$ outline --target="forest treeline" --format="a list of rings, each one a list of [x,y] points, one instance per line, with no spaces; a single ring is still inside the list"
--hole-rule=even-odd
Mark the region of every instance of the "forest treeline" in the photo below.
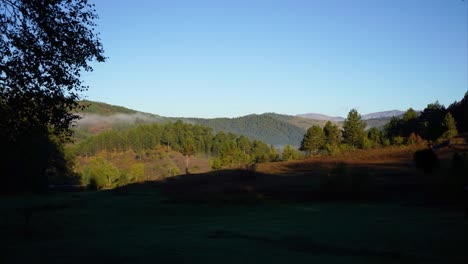
[[[77,111],[83,118],[77,122],[78,128],[76,131],[80,140],[88,136],[110,128],[117,130],[128,129],[135,125],[156,123],[162,124],[179,120],[188,123],[211,127],[214,133],[222,131],[228,133],[232,133],[240,135],[244,135],[251,139],[259,140],[277,146],[283,146],[288,144],[298,146],[303,135],[307,128],[314,124],[318,124],[322,125],[326,122],[295,116],[283,115],[272,113],[268,113],[257,115],[250,115],[234,118],[214,118],[210,119],[202,118],[193,118],[181,117],[179,118],[167,117],[135,111],[124,107],[97,102],[83,100],[79,103],[86,107]]]
[[[407,110],[402,117],[394,117],[381,129],[373,127],[366,131],[366,123],[354,108],[350,111],[340,131],[337,125],[329,122],[322,128],[316,125],[313,126],[308,129],[302,140],[300,150],[305,151],[307,155],[320,154],[333,154],[340,151],[356,148],[361,149],[392,145],[405,145],[422,143],[425,139],[430,144],[439,143],[443,140],[449,139],[455,137],[459,132],[462,133],[468,132],[467,119],[468,121],[468,91],[461,101],[453,103],[447,108],[437,102],[429,104],[423,111],[419,113],[411,108]]]
[[[77,155],[82,156],[92,156],[102,151],[114,152],[123,152],[128,150],[132,150],[140,156],[146,150],[151,150],[159,146],[164,146],[169,149],[179,152],[188,157],[197,154],[206,156],[211,158],[213,168],[218,169],[224,167],[238,166],[244,164],[271,161],[278,159],[278,151],[272,146],[258,140],[251,141],[245,135],[238,136],[232,133],[219,132],[214,134],[211,128],[199,125],[194,125],[178,121],[174,123],[140,125],[123,131],[110,130],[91,137],[72,147],[72,151]]]

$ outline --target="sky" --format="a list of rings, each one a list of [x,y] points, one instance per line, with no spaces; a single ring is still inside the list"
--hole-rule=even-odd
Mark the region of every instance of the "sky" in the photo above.
[[[96,22],[108,61],[93,65],[95,71],[84,73],[83,78],[89,88],[83,98],[123,106],[145,112],[174,117],[232,117],[269,112],[294,115],[312,112],[345,117],[351,108],[356,108],[361,114],[396,109],[405,110],[411,107],[421,110],[428,104],[437,100],[446,106],[463,97],[468,88],[468,18],[468,2],[461,0],[235,0],[230,1],[188,0],[141,0],[127,1],[90,0],[96,7],[99,18]]]

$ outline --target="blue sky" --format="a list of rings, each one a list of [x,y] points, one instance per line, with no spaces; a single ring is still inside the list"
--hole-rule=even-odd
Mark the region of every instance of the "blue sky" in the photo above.
[[[337,116],[345,116],[351,108],[357,108],[361,114],[394,109],[405,110],[410,107],[421,109],[436,100],[446,105],[461,99],[468,88],[467,20],[468,2],[460,0],[257,0],[209,1],[205,0],[123,1],[93,0],[100,18],[97,23],[108,61],[94,66],[94,72],[84,74],[84,80],[91,88],[84,94],[87,99],[101,101],[166,116],[233,117],[254,113],[275,112],[285,114],[297,114],[314,112]]]

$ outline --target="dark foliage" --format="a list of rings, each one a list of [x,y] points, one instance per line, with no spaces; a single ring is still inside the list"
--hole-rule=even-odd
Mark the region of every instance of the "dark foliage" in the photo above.
[[[33,1],[21,0],[0,0],[0,136],[1,154],[7,158],[2,158],[0,166],[9,184],[3,187],[11,190],[16,189],[27,190],[36,189],[41,190],[47,183],[46,171],[56,169],[53,160],[60,160],[60,152],[52,151],[59,143],[52,143],[52,136],[63,142],[69,139],[72,133],[70,128],[77,116],[70,111],[78,106],[77,100],[80,93],[87,89],[80,80],[81,72],[93,70],[88,63],[93,60],[104,61],[102,45],[94,29],[95,25],[93,21],[97,18],[93,6],[85,0],[70,1],[66,0]]]
[[[413,159],[417,168],[428,174],[433,172],[437,167],[438,163],[438,158],[437,156],[432,149],[424,149],[422,150],[416,151],[413,157]]]
[[[448,112],[450,112],[455,119],[457,123],[457,128],[460,133],[467,132],[468,132],[468,92],[466,92],[462,100],[458,102],[455,102],[448,107]]]

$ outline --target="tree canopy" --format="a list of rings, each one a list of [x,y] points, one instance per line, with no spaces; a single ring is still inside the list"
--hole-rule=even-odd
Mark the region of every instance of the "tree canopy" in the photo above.
[[[360,114],[358,113],[356,109],[351,109],[346,119],[343,124],[343,138],[344,142],[354,147],[362,147],[363,144],[366,137],[365,129],[367,125],[361,118]]]
[[[100,62],[104,61],[102,44],[95,30],[95,20],[97,16],[93,6],[86,0],[60,0],[38,1],[16,0],[0,0],[0,53],[2,58],[0,62],[0,93],[2,112],[2,133],[14,138],[18,132],[33,126],[48,126],[53,128],[54,133],[59,135],[70,134],[69,126],[78,117],[69,111],[76,107],[81,92],[88,88],[82,84],[80,77],[83,71],[91,71],[90,61],[96,60]]]
[[[315,125],[308,129],[301,143],[300,150],[305,151],[308,155],[316,153],[321,149],[322,149],[324,145],[325,139],[324,131],[319,126]]]
[[[105,59],[101,42],[95,30],[97,16],[93,6],[86,0],[45,0],[41,1],[19,0],[0,0],[0,143],[5,159],[0,160],[0,169],[10,180],[2,187],[13,188],[31,189],[39,177],[39,182],[46,183],[45,172],[52,165],[53,155],[56,151],[47,151],[54,145],[49,137],[52,135],[62,142],[68,140],[72,134],[71,125],[78,116],[70,111],[77,107],[80,94],[88,88],[81,81],[81,73],[93,70],[89,63],[95,60],[102,63]],[[28,153],[41,153],[36,157],[26,158]],[[29,167],[28,171],[17,170],[21,167]]]

